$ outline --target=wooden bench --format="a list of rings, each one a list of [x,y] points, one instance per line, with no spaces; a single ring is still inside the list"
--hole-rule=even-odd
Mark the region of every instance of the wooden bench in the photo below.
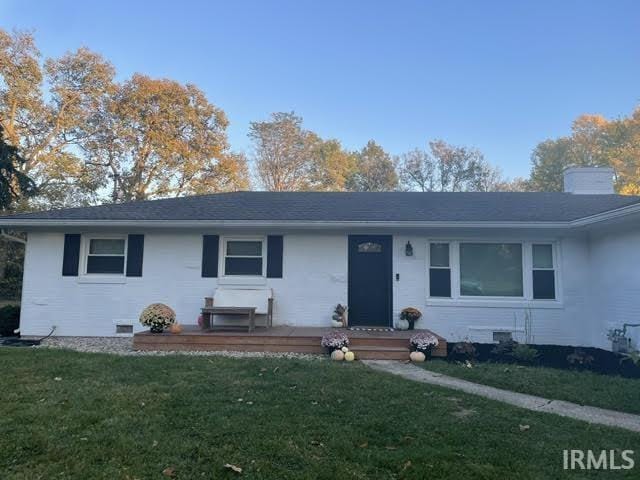
[[[272,326],[273,304],[273,297],[271,289],[241,289],[217,288],[213,298],[209,297],[205,297],[205,306],[202,310],[203,323],[202,329],[214,329],[215,315],[223,315],[248,317],[248,332],[252,332],[255,328],[255,319],[256,315],[266,315],[266,325],[268,329]]]

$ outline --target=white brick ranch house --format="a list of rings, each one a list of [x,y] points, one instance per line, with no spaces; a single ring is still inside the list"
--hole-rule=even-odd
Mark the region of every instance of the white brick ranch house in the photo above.
[[[614,195],[610,169],[569,169],[565,175],[565,193],[410,193],[240,192],[69,209],[0,217],[0,227],[28,232],[20,327],[23,335],[46,335],[54,325],[59,336],[113,336],[119,325],[133,325],[135,332],[143,329],[136,320],[144,306],[159,301],[173,307],[181,324],[195,324],[204,299],[220,287],[247,288],[270,287],[274,295],[273,325],[329,326],[333,307],[338,303],[349,304],[351,325],[394,326],[401,309],[412,305],[424,313],[416,328],[427,328],[452,341],[463,339],[490,343],[502,332],[512,332],[516,338],[523,338],[527,317],[532,343],[609,347],[606,330],[627,323],[637,323],[640,312],[640,197]]]

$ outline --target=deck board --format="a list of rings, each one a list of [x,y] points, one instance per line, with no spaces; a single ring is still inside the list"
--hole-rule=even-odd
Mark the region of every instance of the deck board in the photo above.
[[[180,334],[140,332],[134,335],[133,347],[138,350],[205,350],[218,351],[222,350],[260,352],[324,353],[320,341],[323,335],[336,329],[331,328],[311,327],[276,326],[272,328],[257,327],[253,332],[247,332],[243,327],[204,331],[194,325],[186,325]],[[408,340],[415,333],[430,330],[397,331],[342,330],[351,339],[351,348],[359,358],[404,360],[408,358],[409,349]],[[446,339],[434,333],[440,341],[432,356],[446,356]]]

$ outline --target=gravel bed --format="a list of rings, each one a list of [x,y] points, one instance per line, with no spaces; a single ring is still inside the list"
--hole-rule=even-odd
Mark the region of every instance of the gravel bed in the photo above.
[[[219,356],[237,358],[289,358],[315,360],[325,358],[321,355],[284,352],[249,352],[227,351],[137,351],[132,349],[133,337],[51,337],[42,341],[41,345],[33,348],[59,348],[88,353],[104,353],[120,355],[139,356],[143,355],[150,356],[184,355],[195,356]]]

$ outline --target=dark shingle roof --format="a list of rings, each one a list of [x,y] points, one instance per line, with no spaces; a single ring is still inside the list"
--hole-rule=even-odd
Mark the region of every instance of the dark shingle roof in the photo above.
[[[436,222],[456,221],[519,222],[565,222],[612,210],[640,202],[640,197],[612,195],[581,195],[562,193],[515,193],[507,192],[485,193],[459,193],[369,192],[236,192],[208,195],[156,200],[37,212],[0,218],[0,223],[10,224],[9,219],[76,220],[98,221],[103,220],[192,220],[343,221],[391,221]]]

